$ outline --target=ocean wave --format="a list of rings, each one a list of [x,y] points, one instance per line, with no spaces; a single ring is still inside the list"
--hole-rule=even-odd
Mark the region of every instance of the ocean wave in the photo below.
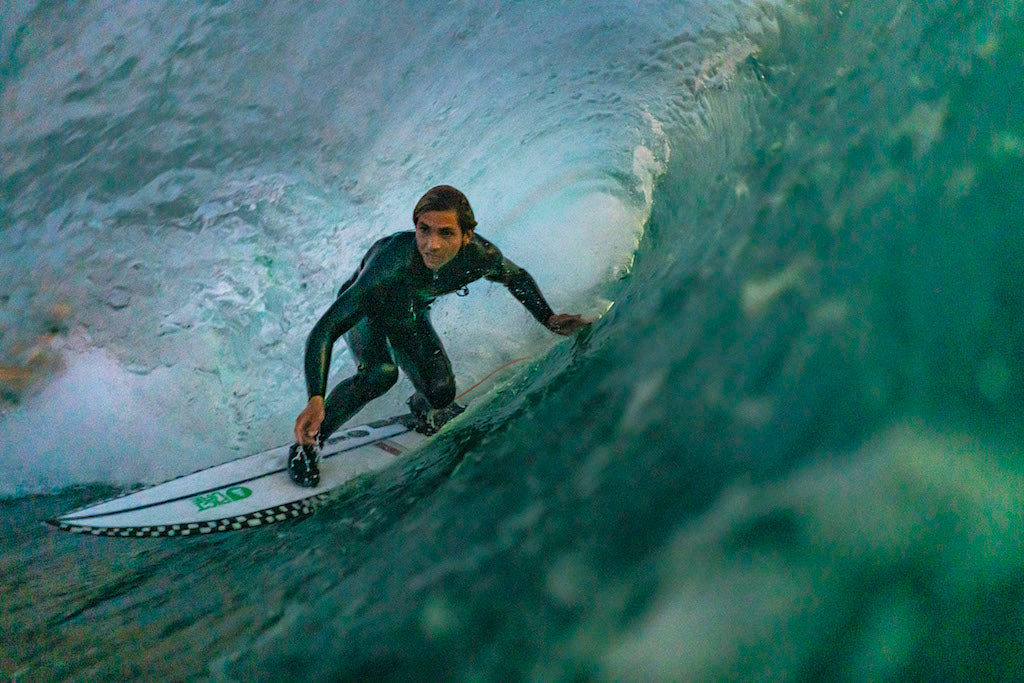
[[[357,127],[344,111],[370,111],[349,159],[307,144],[270,146],[251,177],[223,173],[215,190],[189,200],[189,228],[162,217],[140,227],[182,246],[227,244],[203,263],[203,287],[176,323],[196,363],[221,374],[177,395],[218,395],[256,383],[224,368],[238,356],[217,328],[281,320],[293,352],[337,278],[326,265],[356,257],[375,235],[352,226],[406,222],[409,203],[440,169],[470,193],[495,236],[569,306],[599,296],[615,302],[586,335],[551,346],[529,339],[453,351],[460,379],[492,365],[491,352],[540,348],[463,420],[415,455],[346,487],[312,518],[271,530],[130,546],[63,535],[4,543],[11,566],[23,567],[7,596],[13,614],[44,613],[11,632],[12,671],[67,677],[95,674],[235,678],[281,673],[314,677],[584,678],[843,677],[988,678],[1016,670],[1020,641],[1020,406],[1023,392],[1018,196],[1021,192],[1020,2],[852,3],[823,0],[777,5],[689,3],[647,9],[607,2],[582,15],[571,5],[475,5],[452,17],[418,5],[384,17],[365,9],[319,9],[282,18],[280,50],[305,26],[355,32],[358,59],[332,81],[332,42],[304,46],[298,64],[327,84],[296,97],[331,103],[307,113],[301,135],[323,141]],[[561,254],[544,254],[552,219],[586,218],[558,235],[586,243],[622,238],[622,248],[596,260],[585,292],[560,279]],[[17,530],[90,492],[5,501]],[[463,303],[480,319],[510,320],[515,304],[483,291]],[[267,10],[221,5],[219,30],[237,31]],[[281,312],[234,313],[273,285]],[[383,115],[387,86],[370,87],[372,78],[399,85],[401,114]],[[459,72],[429,57],[439,45],[466,57]],[[617,220],[588,233],[596,196]],[[459,309],[437,308],[447,330],[467,326]],[[255,275],[226,256],[270,259]],[[283,372],[263,380],[281,391],[301,377]],[[107,303],[93,329],[115,328]],[[244,252],[275,238],[290,249]],[[171,279],[195,284],[194,261]],[[455,146],[420,144],[442,130]],[[349,77],[370,91],[361,98],[343,87]],[[153,361],[132,347],[114,358]],[[374,55],[390,44],[394,48],[379,70]],[[251,243],[237,221],[260,227]],[[282,158],[309,159],[284,170]]]

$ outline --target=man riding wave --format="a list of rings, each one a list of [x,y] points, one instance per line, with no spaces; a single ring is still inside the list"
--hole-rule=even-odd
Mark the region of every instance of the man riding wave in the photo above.
[[[334,431],[370,401],[384,394],[397,381],[399,367],[408,375],[416,391],[407,403],[420,422],[418,429],[430,434],[463,409],[454,403],[455,383],[450,362],[429,320],[429,306],[437,297],[461,290],[480,277],[504,284],[538,321],[554,333],[570,335],[589,323],[578,315],[553,313],[530,274],[503,256],[493,244],[475,233],[476,222],[466,195],[449,185],[431,188],[418,202],[413,212],[414,231],[399,232],[379,240],[368,250],[356,272],[343,284],[335,301],[312,329],[306,343],[305,372],[309,401],[295,422],[296,444],[289,449],[288,468],[293,481],[302,486],[316,486],[319,482],[319,446]],[[325,399],[327,379],[333,344],[343,334],[359,368],[356,374],[340,382]]]

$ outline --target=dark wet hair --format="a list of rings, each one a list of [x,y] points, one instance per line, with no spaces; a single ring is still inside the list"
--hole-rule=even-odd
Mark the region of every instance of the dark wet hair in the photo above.
[[[416,224],[420,215],[430,211],[443,211],[454,210],[462,233],[475,229],[477,224],[470,203],[464,194],[456,188],[446,185],[439,185],[428,190],[418,201],[413,212],[413,223]]]

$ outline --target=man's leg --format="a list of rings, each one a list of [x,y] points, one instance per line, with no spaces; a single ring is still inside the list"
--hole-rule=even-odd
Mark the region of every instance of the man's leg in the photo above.
[[[399,330],[389,330],[388,335],[400,366],[409,377],[417,391],[408,403],[413,413],[422,418],[429,412],[449,408],[441,417],[442,423],[462,411],[454,409],[455,383],[450,362],[439,338],[425,315]]]
[[[387,338],[381,327],[365,317],[344,335],[346,341],[358,365],[357,374],[342,381],[331,391],[325,402],[325,417],[320,429],[321,440],[326,438],[370,401],[386,393],[398,379],[398,368],[388,349]]]

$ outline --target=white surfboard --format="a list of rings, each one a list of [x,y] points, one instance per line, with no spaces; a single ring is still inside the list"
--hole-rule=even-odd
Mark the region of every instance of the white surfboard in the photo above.
[[[286,469],[287,445],[234,460],[70,512],[48,521],[51,525],[70,532],[119,537],[191,536],[250,528],[307,515],[326,497],[328,491],[363,473],[384,467],[398,456],[419,445],[428,438],[412,429],[414,417],[403,415],[362,426],[339,430],[325,442],[321,455],[321,483],[315,488],[300,487],[292,482]]]
[[[54,527],[75,533],[130,538],[173,536],[193,536],[251,528],[308,515],[327,497],[329,491],[364,473],[383,468],[397,457],[420,445],[429,438],[413,430],[415,418],[407,414],[360,426],[339,430],[326,441],[321,453],[320,484],[314,488],[300,487],[291,481],[286,468],[288,446],[283,446],[207,468],[149,487],[86,506],[45,521]],[[460,401],[505,368],[529,359],[523,357],[506,362],[457,397]]]

